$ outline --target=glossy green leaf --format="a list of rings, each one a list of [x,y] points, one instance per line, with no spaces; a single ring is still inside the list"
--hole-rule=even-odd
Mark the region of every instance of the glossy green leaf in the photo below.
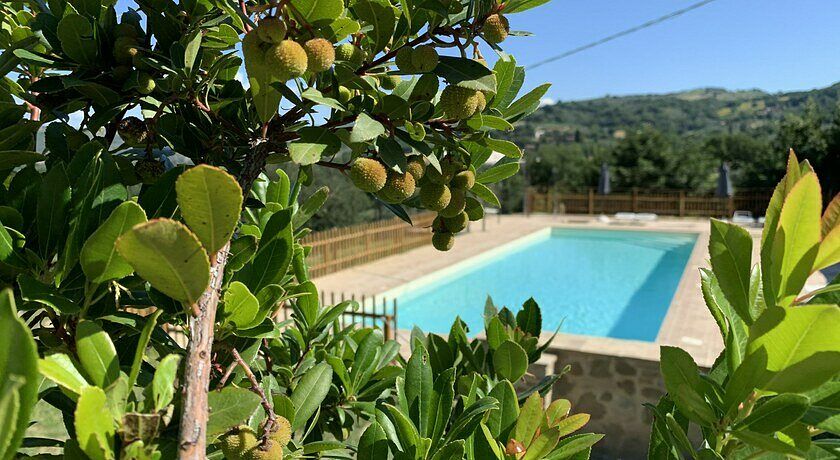
[[[546,83],[535,88],[511,104],[508,108],[503,111],[505,117],[508,119],[520,118],[531,114],[538,108],[543,97],[550,87],[551,83]]]
[[[176,354],[170,354],[166,356],[157,364],[151,387],[151,392],[154,411],[161,411],[165,409],[173,399],[175,389],[175,381],[178,372],[181,356]]]
[[[224,246],[230,239],[239,219],[243,201],[241,188],[234,177],[221,169],[207,165],[200,165],[188,170],[179,176],[176,182],[177,199],[183,219],[201,242],[208,254],[213,254]]]
[[[526,446],[530,444],[542,424],[545,417],[543,406],[543,401],[538,393],[533,393],[525,402],[522,406],[516,426],[512,437]]]
[[[515,342],[509,340],[504,342],[498,347],[493,355],[493,363],[496,373],[503,378],[513,382],[518,381],[527,371],[529,361],[526,352],[520,345]]]
[[[322,156],[328,156],[336,154],[341,146],[341,142],[339,138],[328,129],[316,127],[307,127],[298,131],[300,135],[300,139],[288,144],[289,153],[294,162],[301,165],[308,165],[316,163],[320,160]]]
[[[518,173],[520,167],[518,162],[513,162],[509,163],[506,163],[493,166],[486,170],[479,173],[476,177],[476,181],[483,184],[489,184],[499,182],[512,176]]]
[[[772,279],[777,281],[778,291],[776,298],[779,304],[783,306],[790,305],[800,292],[812,270],[819,248],[821,228],[821,193],[819,184],[815,174],[806,174],[797,182],[786,196],[779,218],[778,228],[775,233],[770,253],[771,261]]]
[[[359,441],[357,456],[358,460],[377,460],[387,458],[389,450],[386,434],[382,428],[377,422],[373,422],[364,431]]]
[[[222,315],[225,322],[229,322],[234,324],[240,329],[247,329],[258,324],[262,321],[262,317],[257,324],[253,324],[260,307],[258,300],[248,289],[242,282],[234,281],[228,288],[224,295],[224,305]]]
[[[166,219],[156,219],[136,226],[118,238],[116,245],[118,253],[132,266],[139,276],[145,279],[156,289],[178,301],[191,304],[197,301],[209,284],[210,266],[207,254],[194,234],[181,223]]]
[[[735,310],[742,320],[749,324],[755,319],[751,317],[749,296],[750,290],[750,279],[752,248],[752,238],[747,230],[738,225],[712,219],[709,243],[709,250],[712,269],[720,288],[728,302]]]
[[[326,201],[329,195],[329,187],[323,186],[318,189],[310,196],[303,203],[293,217],[292,225],[295,229],[300,228],[319,210]]]
[[[445,79],[449,84],[469,88],[478,91],[496,93],[496,78],[492,71],[479,62],[468,58],[448,56],[440,56],[438,66],[433,70],[437,75]]]
[[[383,125],[366,114],[363,113],[358,116],[349,136],[349,142],[354,143],[361,143],[370,141],[385,133],[385,129]]]
[[[804,459],[804,453],[793,446],[771,436],[753,432],[746,430],[742,430],[731,433],[734,437],[748,444],[765,451],[791,455]]]
[[[294,404],[295,408],[295,415],[292,429],[296,430],[304,426],[308,420],[320,406],[329,391],[332,379],[332,369],[328,363],[321,362],[307,371],[300,380],[291,395],[291,400]]]
[[[767,355],[767,369],[761,383],[760,388],[777,392],[798,392],[814,388],[825,382],[840,371],[840,342],[837,338],[837,332],[840,328],[840,309],[835,305],[810,305],[796,308],[783,308],[779,307],[766,310],[751,328],[749,342],[747,350],[749,354],[761,352]]]
[[[36,225],[38,232],[38,242],[42,254],[49,254],[59,246],[64,235],[67,223],[67,211],[70,203],[71,195],[70,183],[63,164],[59,163],[51,168],[45,176],[40,187],[36,215]]]
[[[87,240],[82,248],[80,255],[80,263],[85,274],[93,283],[100,283],[114,279],[120,279],[132,273],[133,269],[129,263],[117,253],[116,246],[117,239],[136,225],[146,222],[146,214],[138,204],[132,201],[127,201],[119,205],[91,236]]]
[[[544,460],[556,460],[576,458],[575,455],[585,451],[590,448],[605,436],[602,434],[587,433],[572,436],[562,439],[557,445],[556,449],[547,456]],[[587,456],[582,458],[589,458]]]
[[[29,418],[38,399],[39,376],[38,367],[38,356],[35,342],[29,329],[17,314],[12,289],[4,289],[0,294],[0,389],[5,394],[17,394],[2,402],[8,409],[3,418],[8,417],[7,424],[0,422],[4,429],[0,431],[0,458],[11,459],[15,455],[29,424]]]
[[[330,21],[335,20],[341,16],[344,11],[344,2],[341,0],[292,0],[291,3],[295,8],[307,22],[312,23],[322,21]]]
[[[429,356],[425,346],[416,341],[412,354],[407,363],[405,373],[405,395],[409,418],[413,421],[421,436],[427,437],[429,433],[432,415],[432,410],[437,409],[432,406],[433,381],[432,370],[429,364]]]
[[[806,396],[789,393],[785,393],[771,398],[759,405],[740,423],[752,432],[768,434],[784,429],[799,420],[809,408],[810,401]]]
[[[62,51],[68,56],[75,61],[82,64],[91,64],[96,59],[98,48],[94,34],[94,30],[89,19],[77,14],[68,14],[63,16],[58,25],[57,31],[57,35],[61,43]]]
[[[712,409],[704,399],[704,386],[699,374],[699,369],[690,355],[682,349],[663,345],[660,349],[660,366],[666,388],[679,409],[693,421],[703,424],[713,423],[716,417]]]
[[[76,394],[80,394],[83,388],[89,385],[69,356],[62,353],[56,353],[39,360],[38,365],[38,369],[41,374],[63,388]]]
[[[393,34],[396,23],[395,11],[390,2],[383,0],[359,0],[352,4],[352,8],[357,18],[363,22],[368,24],[373,28],[367,33],[368,37],[371,41],[371,54],[374,55],[385,48],[388,44]]]
[[[258,395],[246,388],[226,387],[219,391],[209,391],[208,396],[209,418],[207,425],[207,437],[213,437],[223,433],[243,423],[260,406],[260,399]]]
[[[138,341],[127,382],[129,388],[133,388],[139,374],[141,366],[144,360],[146,348],[150,341],[152,334],[156,327],[158,319],[164,310],[159,309],[145,318],[146,319]]]
[[[114,458],[113,447],[115,428],[113,420],[108,414],[107,399],[104,391],[100,387],[87,386],[82,389],[75,412],[75,420],[76,438],[81,448],[88,457],[93,460],[105,460]]]
[[[487,426],[492,434],[494,439],[498,439],[503,442],[506,442],[511,431],[515,426],[520,413],[518,402],[514,388],[510,382],[503,380],[496,384],[488,394],[499,402],[499,409],[490,412],[487,422]]]
[[[76,329],[76,349],[81,365],[93,384],[101,388],[105,388],[118,379],[120,370],[116,349],[110,337],[96,322],[85,320],[79,323]]]
[[[492,190],[484,185],[480,183],[476,182],[473,187],[470,191],[476,196],[482,200],[496,208],[500,208],[501,204],[498,198]]]
[[[57,289],[53,286],[45,284],[27,274],[23,274],[18,276],[17,280],[20,291],[21,298],[30,302],[36,302],[50,307],[58,313],[69,314],[78,313],[81,309],[79,305],[67,298]]]

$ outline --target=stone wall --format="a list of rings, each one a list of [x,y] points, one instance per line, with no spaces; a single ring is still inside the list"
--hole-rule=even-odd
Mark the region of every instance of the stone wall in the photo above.
[[[592,459],[646,459],[652,416],[643,403],[656,403],[665,392],[658,361],[654,361],[553,348],[545,352],[556,357],[554,373],[559,373],[567,365],[571,366],[570,372],[562,377],[554,386],[552,393],[554,399],[564,398],[572,401],[572,413],[583,412],[591,414],[591,419],[584,431],[602,433],[607,434],[593,449]]]

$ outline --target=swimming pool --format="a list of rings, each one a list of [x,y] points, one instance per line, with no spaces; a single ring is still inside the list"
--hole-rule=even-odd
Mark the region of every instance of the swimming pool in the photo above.
[[[543,331],[552,331],[562,324],[561,332],[595,336],[654,341],[676,290],[697,238],[697,234],[639,231],[548,228],[389,291],[384,296],[399,299],[399,329],[409,329],[415,325],[426,331],[447,334],[457,315],[467,323],[472,335],[483,330],[483,312],[487,295],[491,296],[498,307],[507,306],[515,311],[531,296],[542,307]]]

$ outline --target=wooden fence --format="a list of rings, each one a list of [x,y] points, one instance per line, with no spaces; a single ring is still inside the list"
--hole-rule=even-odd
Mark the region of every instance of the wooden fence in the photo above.
[[[314,278],[409,250],[432,242],[430,227],[436,214],[431,212],[412,215],[413,227],[398,218],[394,218],[370,223],[331,229],[313,233],[304,238],[302,244],[313,247],[307,259],[310,276]]]
[[[611,214],[623,212],[652,213],[684,217],[731,217],[735,210],[751,211],[756,216],[763,216],[772,194],[772,190],[754,190],[739,192],[732,197],[722,198],[711,195],[693,194],[682,191],[640,191],[636,190],[600,195],[593,189],[581,192],[540,191],[532,189],[527,194],[526,212],[562,213],[573,214]]]
[[[326,293],[322,290],[320,294],[322,306],[331,306],[346,301],[357,301],[359,306],[357,310],[349,308],[337,320],[342,329],[352,325],[357,325],[363,327],[377,327],[382,331],[386,340],[396,338],[397,326],[397,298],[389,299],[384,297],[368,296],[363,295],[357,299],[355,295],[347,295],[343,292],[338,294],[334,292]],[[289,303],[285,303],[277,314],[284,320],[291,317],[292,308]]]

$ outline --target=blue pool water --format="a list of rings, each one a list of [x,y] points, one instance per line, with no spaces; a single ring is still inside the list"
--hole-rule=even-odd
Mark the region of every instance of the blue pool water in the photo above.
[[[531,296],[542,307],[543,331],[552,331],[562,324],[561,332],[647,341],[655,340],[697,238],[697,234],[638,231],[555,229],[540,232],[418,280],[388,293],[399,301],[399,328],[407,329],[415,325],[427,331],[447,334],[456,315],[468,324],[471,335],[483,330],[483,312],[486,299],[489,294],[497,306],[507,306],[515,311]]]

